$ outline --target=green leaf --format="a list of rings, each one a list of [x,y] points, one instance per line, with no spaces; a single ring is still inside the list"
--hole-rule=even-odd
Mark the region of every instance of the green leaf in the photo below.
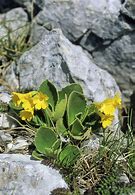
[[[50,109],[48,108],[47,108],[44,110],[43,111],[45,122],[47,126],[47,127],[51,127],[53,122],[52,121],[52,113]]]
[[[97,112],[97,109],[95,105],[93,104],[92,104],[86,107],[84,112],[81,117],[81,121],[83,122],[86,118],[89,114],[89,116]]]
[[[44,159],[44,155],[39,153],[38,151],[34,150],[32,153],[32,157],[38,160],[43,160]]]
[[[53,143],[54,145],[57,140],[56,134],[54,132],[51,128],[40,127],[37,132],[35,138],[35,144],[36,148],[40,153],[45,154],[48,156],[51,156],[53,151],[52,149]]]
[[[96,104],[93,104],[89,105],[89,111],[88,115],[91,115],[98,112],[98,110],[96,106],[94,105]]]
[[[59,101],[56,106],[53,117],[54,122],[55,121],[59,120],[58,119],[63,117],[66,109],[67,101],[67,97],[65,94],[65,98]]]
[[[75,163],[77,159],[80,155],[80,151],[78,147],[74,145],[68,144],[60,153],[58,157],[58,160],[62,166],[66,167],[70,167],[71,166]]]
[[[43,119],[39,119],[41,118],[37,115],[33,115],[35,116],[33,117],[31,123],[36,125],[39,126],[45,125],[45,123],[41,120]]]
[[[67,134],[67,130],[65,126],[64,127],[63,118],[60,118],[60,119],[56,121],[56,132],[57,130],[58,134],[63,134],[61,135]]]
[[[82,115],[81,114],[81,119],[80,119],[82,123],[84,120],[85,120],[89,113],[89,107],[87,105]]]
[[[48,102],[54,111],[54,109],[58,100],[58,93],[55,87],[52,83],[47,80],[45,81],[40,85],[39,90],[40,91],[45,94],[49,97]]]
[[[57,140],[52,146],[53,151],[57,151],[59,148],[61,144],[61,140],[59,139],[57,139]]]
[[[23,109],[22,106],[17,106],[13,103],[12,99],[9,103],[9,106],[11,109],[18,110],[18,111]]]
[[[73,83],[69,85],[64,88],[60,91],[59,92],[60,99],[63,99],[65,97],[65,93],[66,94],[68,98],[70,94],[74,91],[78,92],[82,94],[83,94],[83,91],[80,85],[75,83]]]
[[[74,122],[71,130],[71,134],[74,136],[79,136],[83,134],[84,133],[83,129],[84,131],[84,127],[79,119],[77,118]]]
[[[89,128],[85,130],[82,134],[79,135],[75,134],[77,135],[73,135],[70,131],[69,133],[72,138],[76,140],[80,140],[81,141],[85,139],[89,139],[91,136],[91,128]]]
[[[67,105],[67,112],[68,122],[68,126],[69,126],[73,123],[76,118],[77,115],[78,117],[80,113],[81,115],[84,111],[86,106],[86,101],[84,95],[77,92],[72,92],[69,97]]]

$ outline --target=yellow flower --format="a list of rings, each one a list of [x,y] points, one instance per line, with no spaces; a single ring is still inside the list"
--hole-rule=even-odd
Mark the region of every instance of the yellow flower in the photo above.
[[[101,113],[99,114],[101,118],[102,127],[105,128],[111,125],[114,119],[114,115],[108,115],[110,114],[106,115]]]
[[[122,108],[122,100],[119,93],[118,93],[114,96],[113,101],[114,101],[113,104],[115,107]]]
[[[116,108],[120,108],[122,103],[121,99],[119,94],[117,94],[112,98],[108,98],[103,101],[104,102],[98,103],[95,104],[99,110],[101,112],[105,114],[113,115],[116,109]]]
[[[24,109],[25,110],[33,111],[32,110],[34,111],[34,105],[32,99],[28,98],[24,100],[22,104],[22,106]]]
[[[99,116],[101,117],[101,121],[103,128],[107,128],[105,127],[110,126],[113,121],[116,108],[121,108],[122,106],[122,101],[120,97],[120,94],[116,94],[113,98],[108,98],[103,101],[104,102],[99,103],[95,103],[96,107],[97,107],[99,112]]]
[[[34,112],[32,111],[27,110],[23,110],[20,112],[20,116],[22,120],[24,120],[31,121],[34,115]]]
[[[34,97],[33,95],[33,101],[35,108],[35,109],[39,110],[42,109],[46,109],[48,105],[47,101],[48,99],[48,97],[44,94],[42,92],[38,92]]]
[[[31,92],[23,94],[21,93],[13,92],[12,95],[12,99],[16,106],[20,106],[20,104],[24,102],[27,98],[31,98],[32,97],[32,93]]]

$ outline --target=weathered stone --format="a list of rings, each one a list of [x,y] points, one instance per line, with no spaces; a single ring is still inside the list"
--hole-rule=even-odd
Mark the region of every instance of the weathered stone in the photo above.
[[[21,193],[21,195],[31,194],[36,195],[38,194],[43,195],[48,195],[52,193],[50,192],[57,188],[67,188],[67,185],[63,179],[59,172],[47,166],[43,165],[38,161],[32,160],[30,160],[30,156],[27,156],[19,154],[0,154],[0,186],[1,194],[6,194],[10,195],[12,194],[17,195]]]
[[[10,118],[10,117],[7,112],[7,108],[6,108],[7,106],[5,105],[4,107],[3,103],[7,103],[8,104],[11,99],[11,96],[7,93],[1,92],[0,95],[0,129],[15,127],[16,124],[14,120]]]
[[[85,153],[90,154],[88,153],[92,153],[98,151],[98,150],[100,146],[100,140],[96,135],[92,135],[90,139],[83,142],[82,143],[81,147],[84,149]]]
[[[130,181],[128,177],[125,173],[124,173],[120,175],[119,182],[125,184],[129,184],[130,182]]]
[[[64,33],[70,40],[75,41],[79,39],[82,36],[89,30],[94,33],[100,37],[104,39],[111,39],[115,38],[124,30],[129,30],[132,28],[127,24],[122,21],[122,23],[118,18],[120,14],[120,10],[122,5],[120,0],[108,0],[110,1],[102,0],[103,1],[95,0],[85,0],[75,1],[75,0],[60,2],[62,1],[50,0],[45,0],[43,6],[43,11],[40,12],[37,17],[37,22],[41,24],[43,24],[46,22],[51,22],[56,24],[56,26],[61,27],[61,28]]]
[[[1,92],[1,91],[0,89],[1,94],[0,92],[0,102],[7,103],[8,104],[9,103],[11,99],[11,95],[10,94],[5,92]]]
[[[4,143],[6,144],[10,142],[12,142],[13,138],[12,137],[9,133],[3,132],[5,131],[0,130],[0,139],[2,142],[6,142]]]
[[[25,139],[27,138],[20,137],[16,137],[18,138],[14,139],[14,142],[10,143],[7,145],[7,149],[8,151],[12,151],[13,152],[14,151],[16,153],[20,151],[28,150],[28,147],[30,144],[28,140]]]
[[[14,91],[16,90],[19,89],[19,80],[17,74],[18,74],[16,69],[16,65],[15,62],[12,62],[10,66],[6,69],[4,76],[4,79],[9,85],[13,92]]]
[[[113,75],[120,87],[125,97],[125,101],[129,101],[129,98],[135,89],[135,40],[135,32],[124,36],[119,40],[114,41],[110,46],[104,48],[102,47],[98,50],[92,53],[92,55],[94,58],[94,60],[100,67],[105,69]]]
[[[35,23],[34,23],[32,27],[31,32],[30,41],[32,45],[34,45],[38,43],[42,38],[42,35],[49,32],[48,31],[44,26],[39,25]]]
[[[122,12],[131,18],[135,20],[135,1],[133,0],[126,0],[124,4],[123,3]]]
[[[109,96],[113,96],[119,90],[117,85],[116,85],[115,81],[106,71],[102,70],[95,65],[92,61],[90,56],[85,52],[84,52],[80,46],[75,46],[64,37],[61,31],[57,29],[49,33],[44,35],[41,41],[31,49],[23,54],[17,63],[19,75],[20,90],[37,89],[42,82],[47,79],[53,82],[56,86],[60,88],[65,86],[70,83],[77,82],[81,84],[87,97],[93,100],[100,101]]]
[[[28,21],[28,17],[26,12],[21,8],[16,8],[4,14],[1,14],[0,17],[0,39],[4,40],[8,38],[9,34],[10,32],[10,36],[12,40],[12,41],[18,38],[19,38],[20,34],[21,36],[23,32],[24,34],[24,30],[28,30],[26,26],[26,25]]]
[[[42,2],[42,11],[37,15],[36,20],[38,24],[43,25],[47,22],[51,23],[53,27],[60,27],[65,35],[72,41],[77,43],[90,52],[106,50],[107,51],[109,47],[110,54],[108,57],[106,54],[105,58],[109,58],[111,54],[113,61],[116,61],[114,54],[114,50],[110,51],[110,47],[113,42],[117,44],[117,47],[121,47],[121,41],[123,41],[123,36],[129,33],[134,34],[135,26],[133,20],[135,16],[135,6],[133,0],[128,0],[124,2],[112,0],[108,1],[104,0],[98,1],[93,0],[89,1],[87,0],[73,1],[75,0],[69,1],[60,2],[53,0],[49,0]],[[134,49],[131,53],[130,47],[132,49],[133,43],[129,42],[125,49],[124,44],[123,42],[123,49],[119,52],[124,56],[124,62],[122,56],[115,50],[116,59],[119,58],[118,62],[114,63],[113,66],[110,66],[110,60],[106,60],[106,64],[101,66],[102,62],[100,62],[100,54],[97,52],[98,57],[99,61],[97,60],[95,61],[98,65],[107,70],[112,74],[113,70],[116,73],[118,68],[122,77],[115,77],[117,75],[113,74],[124,93],[125,99],[127,101],[129,101],[129,97],[132,92],[133,85],[134,79],[135,78],[133,73],[132,64],[134,64],[133,53]],[[127,72],[132,72],[129,78],[125,78],[125,83],[124,80],[122,85],[121,82]],[[123,62],[122,68],[118,65],[119,61]],[[130,66],[126,65],[129,60],[130,55]],[[122,54],[123,50],[126,52],[126,55]],[[101,52],[102,58],[104,58],[103,52]],[[128,86],[132,85],[131,90]],[[126,14],[129,18],[125,17]]]

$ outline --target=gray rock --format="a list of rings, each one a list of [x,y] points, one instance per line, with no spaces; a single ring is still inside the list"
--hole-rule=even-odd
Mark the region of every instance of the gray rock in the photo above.
[[[8,104],[9,103],[11,99],[11,95],[10,94],[5,92],[1,92],[0,95],[0,102],[7,103]]]
[[[0,17],[0,39],[3,41],[8,38],[9,32],[10,34],[10,38],[11,36],[12,41],[18,38],[19,38],[20,35],[26,31],[23,30],[26,30],[27,32],[28,29],[26,25],[28,21],[28,17],[26,12],[21,8],[16,8],[4,14],[1,14]]]
[[[135,40],[135,32],[130,34],[124,36],[123,35],[119,41],[119,39],[113,42],[112,43],[110,46],[104,48],[102,47],[98,50],[92,53],[95,63],[97,63],[100,67],[105,69],[113,75],[120,87],[124,95],[126,103],[127,101],[128,103],[130,97],[135,89]]]
[[[12,137],[9,133],[5,133],[4,131],[0,130],[0,140],[6,144],[12,142],[13,138]]]
[[[36,44],[41,40],[43,35],[46,33],[47,35],[48,31],[44,26],[39,25],[35,23],[33,23],[33,27],[32,25],[30,40],[31,44],[35,45]]]
[[[7,145],[7,149],[8,151],[12,151],[13,153],[13,150],[16,154],[18,151],[27,150],[28,150],[28,147],[30,143],[25,139],[27,138],[20,137],[16,137],[18,138],[14,139],[14,142],[10,143]]]
[[[50,195],[52,190],[53,190],[57,188],[67,188],[67,185],[63,179],[59,172],[47,166],[43,165],[38,161],[32,160],[30,160],[30,156],[27,156],[19,154],[0,154],[0,186],[1,194],[5,194],[12,195],[10,194],[19,195],[19,194],[24,195],[30,194],[37,195]]]
[[[129,178],[128,177],[124,172],[123,175],[122,173],[119,179],[119,182],[125,184],[129,184],[130,182]]]
[[[7,113],[2,113],[1,111],[0,116],[0,129],[4,129],[11,128],[15,127],[16,125],[14,121],[15,120],[13,120],[9,117]]]
[[[135,20],[135,1],[133,0],[126,0],[124,4],[123,5],[122,9],[122,13],[126,14],[126,15]]]
[[[98,151],[98,150],[100,146],[100,142],[99,138],[95,135],[92,135],[90,139],[83,142],[82,143],[81,147],[84,149],[85,153],[90,154],[88,153],[92,153]]]
[[[50,0],[46,0],[41,6],[43,10],[37,15],[36,20],[38,24],[43,25],[47,22],[51,23],[53,27],[60,27],[65,35],[72,41],[80,45],[87,50],[92,54],[97,51],[96,59],[95,63],[102,68],[108,70],[114,77],[117,81],[124,93],[126,103],[129,102],[129,97],[133,90],[134,84],[134,68],[131,67],[135,65],[134,56],[134,42],[132,37],[134,37],[135,27],[134,18],[135,20],[135,4],[134,0],[127,0],[123,3],[122,1],[118,0],[108,0],[110,1],[103,0],[99,1],[95,0],[83,0],[75,1],[75,0],[60,2],[62,1]],[[129,38],[127,39],[132,39],[132,41],[127,41],[124,43],[126,34]],[[104,50],[108,50],[109,56],[107,53],[104,57]],[[105,65],[102,59],[106,58]],[[115,49],[109,49],[116,45]],[[122,49],[117,52],[118,47]],[[115,63],[112,66],[112,61],[115,61]],[[111,55],[111,61],[109,60]],[[131,52],[132,46],[133,48]]]
[[[9,95],[9,94],[5,92],[1,92],[0,95],[0,105],[2,108],[2,110],[0,112],[0,129],[9,128],[15,127],[16,125],[15,121],[12,119],[10,117],[7,112],[7,110],[3,110],[8,108],[5,107],[7,107],[5,104],[4,108],[3,108],[2,104],[3,106],[3,103],[7,103],[8,104],[11,99],[11,95]]]
[[[95,65],[92,61],[91,57],[87,53],[83,51],[81,47],[73,45],[69,40],[67,40],[59,29],[57,29],[44,35],[41,41],[31,49],[23,54],[17,63],[19,75],[20,90],[37,89],[42,82],[47,79],[53,82],[56,86],[60,88],[65,86],[70,83],[77,82],[81,84],[87,97],[91,99],[96,101],[100,101],[104,99],[109,96],[113,96],[119,89],[115,81],[106,71],[102,70]]]
[[[19,80],[17,75],[19,75],[17,73],[16,66],[15,62],[12,62],[10,66],[7,68],[6,68],[4,76],[4,79],[9,85],[13,92],[14,91],[16,90],[19,89]]]
[[[127,24],[123,22],[119,21],[118,16],[119,18],[121,7],[121,1],[119,0],[108,0],[110,1],[102,0],[101,1],[95,0],[81,0],[77,1],[73,0],[61,2],[62,1],[52,0],[44,0],[43,7],[43,11],[40,12],[37,17],[37,22],[41,24],[43,24],[46,22],[51,22],[57,26],[61,28],[64,33],[70,40],[75,41],[79,39],[82,36],[89,30],[104,39],[110,39],[115,38],[124,30],[129,30],[131,29],[130,25]]]

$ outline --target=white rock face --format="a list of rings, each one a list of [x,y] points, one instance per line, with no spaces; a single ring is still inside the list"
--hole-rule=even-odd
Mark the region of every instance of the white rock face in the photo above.
[[[40,161],[30,160],[30,156],[26,156],[19,154],[0,154],[0,186],[1,194],[3,195],[5,194],[10,195],[14,194],[15,195],[50,195],[52,190],[59,188],[67,188],[67,185],[63,179],[59,172],[52,168],[41,164],[40,165]]]
[[[114,96],[115,93],[119,91],[119,89],[115,81],[106,71],[102,70],[95,65],[92,61],[90,56],[82,50],[81,46],[76,46],[71,43],[68,39],[66,39],[60,30],[57,29],[44,35],[41,41],[31,49],[23,54],[17,63],[18,70],[20,78],[19,78],[21,90],[30,89],[37,89],[42,82],[47,79],[53,82],[58,88],[65,87],[67,84],[75,82],[80,83],[84,90],[84,92],[88,98],[97,101],[101,101],[107,97]]]
[[[15,127],[15,121],[11,119],[8,115],[8,113],[4,112],[0,112],[0,129],[7,128]],[[6,93],[3,92],[1,93],[0,94],[0,104],[3,103],[7,103],[8,104],[11,99],[11,95],[9,95],[9,94],[5,92]]]
[[[8,104],[9,103],[11,99],[11,95],[5,92],[1,92],[0,95],[0,101]]]
[[[60,26],[62,30],[67,37],[73,41],[77,40],[79,38],[85,33],[89,30],[88,29],[95,33],[100,37],[106,38],[107,39],[111,37],[116,37],[119,33],[123,27],[119,24],[117,25],[117,29],[114,25],[119,15],[119,12],[121,8],[121,4],[120,0],[77,0],[63,1],[63,2],[55,0],[44,0],[42,8],[44,9],[40,12],[37,17],[37,21],[39,24],[43,24],[47,22],[54,24],[54,26]],[[110,34],[111,30],[113,32]]]
[[[60,0],[35,0],[34,2],[41,10],[36,17],[35,20],[40,25],[38,32],[34,34],[35,39],[40,37],[42,33],[42,28],[49,24],[53,28],[61,28],[65,36],[71,41],[75,43],[79,44],[88,51],[90,52],[93,57],[94,62],[100,67],[108,71],[116,80],[121,90],[124,95],[124,101],[129,103],[130,96],[135,90],[135,83],[134,68],[135,64],[134,53],[134,49],[135,45],[134,41],[135,31],[135,0]],[[26,3],[31,1],[23,0],[14,0],[17,2],[26,5]],[[33,40],[34,44],[35,42],[34,38]]]
[[[4,39],[3,40],[8,38],[7,36],[10,31],[10,35],[12,39],[12,41],[17,38],[24,33],[24,28],[26,31],[26,26],[24,25],[26,25],[28,21],[28,17],[26,12],[21,8],[16,8],[4,14],[1,14],[0,17],[0,38]]]

